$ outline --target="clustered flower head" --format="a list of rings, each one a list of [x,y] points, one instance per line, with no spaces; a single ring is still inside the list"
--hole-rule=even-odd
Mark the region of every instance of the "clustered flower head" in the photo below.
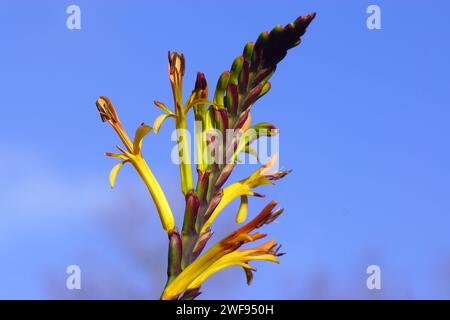
[[[110,184],[113,188],[120,168],[128,162],[132,165],[147,187],[158,212],[163,228],[167,233],[169,241],[167,274],[168,278],[161,299],[193,299],[199,295],[202,283],[216,272],[231,266],[242,266],[249,285],[255,270],[249,263],[255,259],[279,263],[279,246],[274,239],[254,247],[241,249],[243,245],[259,240],[267,235],[254,230],[274,221],[282,213],[283,209],[276,209],[277,201],[270,201],[258,215],[202,253],[206,245],[213,236],[212,226],[219,213],[236,198],[240,198],[240,205],[235,217],[236,223],[245,223],[249,214],[249,196],[264,197],[254,190],[260,186],[271,184],[287,175],[288,171],[272,169],[277,160],[276,155],[247,177],[227,184],[241,153],[258,156],[251,144],[262,136],[275,136],[279,131],[273,124],[265,122],[252,125],[250,111],[255,102],[267,93],[271,87],[269,80],[273,74],[278,64],[286,55],[288,50],[300,44],[300,38],[314,17],[314,13],[302,16],[285,26],[277,26],[269,32],[262,32],[255,43],[249,42],[244,48],[243,53],[234,60],[229,70],[222,73],[217,82],[213,96],[209,98],[209,87],[205,75],[199,71],[194,87],[187,101],[183,104],[183,79],[185,71],[185,59],[182,53],[168,52],[168,70],[173,96],[173,109],[156,100],[154,104],[164,112],[155,119],[152,127],[143,123],[137,129],[132,141],[120,121],[113,103],[108,97],[102,96],[96,102],[102,121],[109,123],[119,136],[124,146],[117,146],[118,152],[105,154],[121,161],[110,171]],[[153,130],[156,134],[164,122],[170,118],[174,120],[177,136],[181,191],[185,197],[186,202],[183,223],[180,231],[176,226],[172,210],[166,196],[142,154],[142,143],[145,136]],[[189,135],[186,118],[192,109],[195,119],[195,167],[197,175],[194,181],[189,144]]]

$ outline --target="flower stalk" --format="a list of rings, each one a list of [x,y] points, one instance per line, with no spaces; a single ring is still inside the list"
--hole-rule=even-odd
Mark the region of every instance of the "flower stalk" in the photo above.
[[[255,230],[274,221],[284,209],[275,209],[277,203],[274,199],[257,215],[202,253],[213,236],[212,228],[216,218],[235,199],[240,199],[240,206],[235,215],[236,224],[244,223],[251,214],[250,197],[265,197],[254,190],[262,185],[273,185],[273,181],[283,178],[289,171],[272,169],[277,161],[276,155],[246,178],[228,183],[239,160],[239,155],[244,153],[254,156],[258,161],[258,154],[251,144],[260,138],[275,136],[279,131],[272,123],[264,122],[252,125],[251,111],[255,103],[271,89],[270,80],[280,62],[290,49],[300,44],[301,38],[314,17],[314,13],[299,18],[284,26],[278,25],[269,32],[262,32],[255,42],[247,42],[241,54],[234,59],[229,69],[223,72],[218,80],[210,101],[208,83],[204,74],[198,71],[194,87],[187,101],[183,104],[183,79],[185,71],[185,59],[183,54],[170,51],[168,55],[168,70],[174,104],[173,111],[160,101],[153,102],[164,112],[154,120],[153,127],[141,123],[132,141],[127,134],[110,99],[104,96],[99,97],[96,104],[102,120],[113,127],[123,144],[118,153],[106,153],[106,155],[121,160],[111,170],[109,178],[112,188],[122,166],[130,162],[148,189],[168,238],[167,282],[160,299],[169,300],[174,299],[191,300],[199,295],[203,283],[218,271],[231,266],[239,266],[243,268],[249,285],[252,280],[255,268],[250,265],[250,261],[259,260],[279,263],[279,247],[274,239],[249,248],[240,248],[267,236]],[[181,231],[176,227],[173,214],[167,198],[142,153],[143,138],[150,132],[158,133],[167,118],[173,118],[177,135],[177,146],[181,187],[185,200],[184,216]],[[197,177],[195,183],[192,173],[187,116],[191,109],[195,115],[195,152]]]
[[[183,103],[182,90],[183,78],[185,70],[185,62],[184,55],[174,52],[169,52],[168,55],[169,61],[168,66],[169,72],[169,76],[173,94],[175,110],[175,125],[177,130],[178,148],[180,163],[180,172],[182,191],[185,196],[189,191],[193,189],[193,179],[192,175],[189,143],[187,133],[186,115],[183,109]]]

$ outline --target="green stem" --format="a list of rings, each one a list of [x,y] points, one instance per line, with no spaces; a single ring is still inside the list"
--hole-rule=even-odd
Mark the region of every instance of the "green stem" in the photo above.
[[[189,191],[193,189],[193,180],[190,159],[189,144],[187,128],[186,122],[186,118],[181,109],[177,114],[176,120],[176,124],[178,143],[178,148],[180,163],[180,172],[182,191],[185,196]]]

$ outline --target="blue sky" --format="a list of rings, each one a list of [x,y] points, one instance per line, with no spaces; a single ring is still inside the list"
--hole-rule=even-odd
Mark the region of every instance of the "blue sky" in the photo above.
[[[448,196],[450,176],[449,118],[450,114],[448,19],[445,13],[450,10],[448,1],[276,1],[243,2],[231,0],[220,4],[210,1],[0,1],[0,6],[0,104],[1,108],[0,143],[0,255],[0,298],[157,298],[163,284],[166,239],[144,187],[131,168],[123,168],[114,191],[107,186],[108,173],[114,162],[101,154],[113,150],[118,141],[111,130],[101,123],[94,103],[98,95],[108,95],[113,100],[127,129],[132,131],[142,120],[150,124],[159,113],[152,100],[171,102],[166,60],[168,49],[183,52],[186,57],[186,93],[193,87],[196,71],[203,71],[213,87],[219,74],[228,67],[247,41],[255,40],[260,32],[315,10],[318,14],[300,45],[289,53],[272,79],[272,91],[253,108],[253,121],[269,121],[280,127],[280,164],[294,172],[273,187],[263,189],[267,199],[255,199],[251,204],[255,212],[274,197],[286,210],[279,224],[269,226],[268,231],[281,242],[286,253],[279,266],[260,262],[252,286],[247,287],[241,270],[230,268],[205,283],[203,298],[450,298],[450,201]],[[171,201],[179,219],[183,204],[181,193],[174,187],[178,180],[178,168],[170,162],[171,126],[166,124],[158,135],[148,136],[143,151]],[[70,264],[79,264],[82,270],[82,291],[65,291],[65,268]],[[366,266],[377,263],[382,270],[382,291],[366,290]],[[381,6],[382,30],[368,30],[366,9],[371,3]],[[66,29],[66,8],[73,3],[81,7],[81,30]],[[217,218],[218,235],[232,229],[231,210]],[[234,178],[246,171],[240,168]]]

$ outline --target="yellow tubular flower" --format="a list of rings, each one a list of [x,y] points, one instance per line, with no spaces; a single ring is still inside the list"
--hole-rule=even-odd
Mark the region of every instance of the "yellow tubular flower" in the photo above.
[[[186,289],[189,290],[198,288],[213,274],[225,268],[233,266],[239,266],[243,267],[245,272],[246,272],[248,285],[252,280],[251,272],[256,270],[248,264],[249,261],[258,260],[264,260],[279,263],[276,241],[272,239],[259,247],[241,250],[237,250],[226,255],[219,259],[191,283]]]
[[[97,101],[97,107],[101,116],[102,121],[107,121],[114,129],[118,134],[125,146],[126,150],[118,146],[117,147],[122,153],[106,153],[105,155],[123,160],[112,168],[109,179],[111,187],[113,187],[119,170],[125,163],[130,162],[134,167],[146,185],[156,206],[162,224],[165,231],[170,232],[174,230],[175,226],[173,214],[166,197],[162,189],[142,155],[141,151],[143,138],[153,129],[145,124],[141,124],[136,131],[133,143],[129,138],[120,121],[113,105],[109,98],[102,96]]]
[[[162,295],[162,299],[166,300],[175,299],[188,288],[197,287],[203,278],[204,280],[215,272],[240,259],[239,263],[251,260],[258,257],[258,252],[263,249],[248,249],[254,251],[243,253],[242,252],[229,256],[221,261],[220,259],[233,252],[245,243],[252,242],[266,236],[265,234],[251,231],[273,221],[282,213],[282,209],[272,211],[278,203],[276,201],[272,201],[252,220],[223,239],[216,244],[182,271],[165,289]],[[270,260],[265,254],[276,254],[272,245],[270,250],[266,250],[266,253],[259,255],[259,259]],[[221,264],[214,265],[219,262]]]
[[[141,155],[138,155],[130,159],[130,161],[133,165],[139,174],[146,185],[150,193],[158,211],[159,216],[164,229],[166,232],[170,232],[174,230],[175,224],[173,214],[166,197],[161,187],[156,179],[153,174],[145,160]]]
[[[261,195],[252,191],[256,187],[268,184],[272,185],[274,184],[270,181],[279,179],[285,176],[289,172],[283,171],[267,172],[273,167],[277,160],[277,156],[275,155],[263,166],[261,167],[248,177],[223,188],[220,202],[205,222],[201,230],[201,233],[205,231],[209,227],[220,212],[232,201],[238,197],[241,197],[244,205],[244,211],[240,211],[237,218],[238,223],[244,221],[247,214],[243,214],[247,210],[246,205],[247,198],[244,196],[261,196]]]

